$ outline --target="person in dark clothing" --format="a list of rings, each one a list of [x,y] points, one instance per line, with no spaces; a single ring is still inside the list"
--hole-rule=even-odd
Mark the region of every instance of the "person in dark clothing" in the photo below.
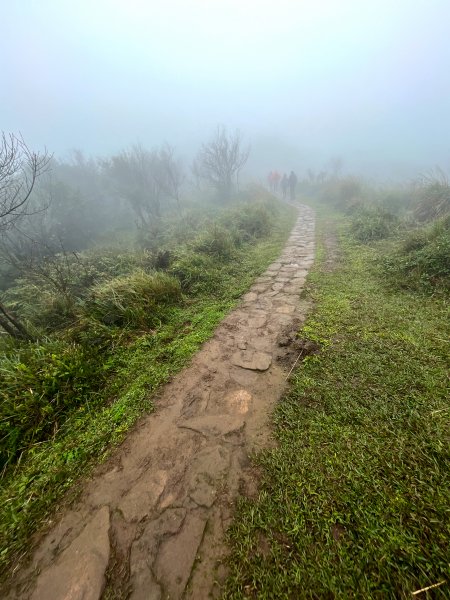
[[[291,171],[288,181],[289,182],[290,196],[290,200],[294,202],[295,198],[296,186],[298,181],[297,177],[293,171]]]
[[[285,172],[281,181],[281,184],[282,196],[284,200],[286,199],[288,187],[289,187],[289,181],[287,176]]]

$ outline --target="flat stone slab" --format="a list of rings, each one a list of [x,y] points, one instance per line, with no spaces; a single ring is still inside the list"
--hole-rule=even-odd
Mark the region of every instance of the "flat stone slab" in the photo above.
[[[128,492],[118,507],[122,512],[126,520],[130,522],[140,520],[146,516],[158,502],[164,490],[168,480],[168,471],[160,470],[145,473]]]
[[[177,534],[182,528],[187,512],[186,508],[177,508],[173,509],[168,509],[157,519],[149,523],[145,528],[143,533],[139,539],[134,542],[131,549],[130,564],[131,575],[130,580],[133,589],[129,600],[161,600],[162,596],[161,587],[156,580],[152,571],[151,566],[155,560],[160,541],[164,539]]]
[[[259,371],[266,371],[270,366],[272,362],[272,355],[264,352],[253,352],[249,350],[237,352],[232,356],[231,361],[235,366],[238,366],[248,370]]]
[[[215,435],[213,436],[227,435],[242,430],[245,424],[245,420],[241,417],[224,415],[204,415],[206,416],[197,417],[185,420],[179,423],[179,427],[196,431],[205,435]]]
[[[79,535],[58,558],[53,565],[43,571],[38,578],[36,586],[31,598],[35,600],[99,600],[105,584],[105,572],[109,562],[110,550],[109,535],[110,521],[109,510],[106,506],[97,511]]]
[[[181,598],[188,582],[197,553],[198,548],[203,537],[204,530],[206,525],[206,520],[200,515],[194,513],[187,516],[183,525],[181,532],[175,537],[169,538],[162,546],[158,554],[154,569],[156,575],[166,593],[166,598],[177,599]]]
[[[193,486],[189,493],[191,500],[200,507],[211,508],[215,501],[217,496],[217,492],[214,486],[203,476],[199,475],[193,482]]]
[[[292,314],[295,310],[295,306],[291,306],[286,304],[284,305],[282,305],[276,308],[276,312],[280,314]]]
[[[252,396],[249,392],[244,389],[240,389],[227,394],[225,400],[226,404],[230,412],[240,414],[246,414],[250,409],[253,400]]]
[[[259,328],[264,327],[267,321],[267,316],[256,316],[254,317],[249,317],[247,321],[248,326],[255,329]]]
[[[207,448],[199,453],[194,460],[192,465],[193,473],[189,488],[189,496],[197,505],[209,508],[213,505],[217,497],[216,482],[222,478],[228,470],[230,462],[230,456],[226,448],[216,446],[211,449]]]

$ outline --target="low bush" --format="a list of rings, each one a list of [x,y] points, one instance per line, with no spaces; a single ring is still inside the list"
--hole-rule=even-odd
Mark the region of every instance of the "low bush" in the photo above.
[[[21,318],[29,327],[33,331],[47,334],[71,325],[77,319],[76,298],[70,293],[63,294],[43,280],[40,285],[26,277],[16,280],[16,285],[5,293],[4,298],[9,308]]]
[[[198,236],[194,243],[194,247],[195,251],[208,255],[221,260],[228,260],[232,258],[235,248],[232,235],[226,229],[214,223],[210,228]]]
[[[337,209],[342,210],[347,213],[351,213],[362,205],[363,199],[367,199],[367,192],[362,181],[355,177],[348,176],[341,179],[333,179],[326,182],[320,187],[319,194],[319,200],[325,203],[334,205]]]
[[[271,204],[267,203],[266,204],[258,203],[257,204],[245,205],[235,216],[234,221],[234,225],[237,230],[244,233],[250,238],[258,239],[268,235],[272,229],[275,218],[274,214],[275,210]]]
[[[95,389],[99,388],[104,377],[102,368],[94,350],[75,344],[62,341],[49,341],[40,343],[32,343],[9,349],[4,356],[1,363],[0,396],[0,469],[17,458],[22,451],[56,433],[64,418],[66,412],[94,397]]]
[[[425,222],[430,222],[444,217],[450,213],[450,184],[448,179],[444,172],[438,169],[423,178],[417,185],[416,194],[417,201],[414,213],[418,221]]]
[[[141,270],[137,270],[128,275],[118,277],[92,287],[85,308],[87,314],[105,324],[110,325],[129,327],[148,327],[154,325],[161,319],[164,307],[181,301],[181,289],[179,281],[166,273],[156,272],[151,274]]]
[[[220,274],[220,269],[218,269],[217,262],[214,257],[204,254],[200,254],[193,251],[183,250],[173,262],[169,270],[170,274],[178,279],[183,292],[195,295],[202,291],[213,291],[216,285],[218,275]]]
[[[357,211],[351,222],[351,233],[360,242],[366,243],[387,238],[391,235],[398,224],[398,220],[396,216],[380,206],[367,206]]]
[[[388,188],[381,188],[378,194],[378,203],[387,211],[398,216],[404,216],[406,212],[410,210],[413,202],[413,194],[410,185],[405,185],[403,186]]]
[[[412,231],[391,254],[387,256],[383,263],[383,273],[388,276],[390,284],[401,287],[419,291],[430,292],[440,289],[450,289],[450,216],[429,226]]]

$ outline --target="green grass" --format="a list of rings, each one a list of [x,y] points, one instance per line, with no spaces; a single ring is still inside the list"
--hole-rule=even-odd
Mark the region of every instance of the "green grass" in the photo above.
[[[445,299],[416,296],[407,292],[389,290],[378,269],[383,247],[355,245],[341,228],[340,258],[334,272],[326,272],[322,258],[311,273],[306,294],[315,302],[315,308],[299,336],[321,343],[321,353],[309,356],[294,373],[289,390],[274,413],[277,447],[257,455],[262,478],[259,496],[255,500],[241,499],[230,536],[232,545],[231,572],[224,594],[226,598],[365,598],[413,598],[412,592],[443,581],[443,585],[417,598],[450,598],[450,455],[448,379],[449,353],[449,310]]]
[[[120,331],[103,367],[108,374],[106,385],[100,391],[96,390],[68,415],[52,438],[34,445],[3,476],[0,494],[0,538],[2,542],[0,556],[3,575],[16,557],[26,550],[29,538],[55,509],[58,501],[70,501],[80,490],[80,477],[89,473],[93,466],[107,457],[113,447],[122,441],[127,432],[140,416],[152,410],[154,393],[186,364],[204,341],[210,337],[216,327],[258,275],[278,256],[295,220],[295,211],[289,207],[281,207],[273,218],[275,222],[270,234],[234,250],[233,261],[225,262],[214,270],[215,287],[211,291],[207,285],[178,305],[168,307],[159,326],[153,331],[138,332]],[[202,277],[208,283],[208,271]],[[220,281],[215,281],[220,270]]]

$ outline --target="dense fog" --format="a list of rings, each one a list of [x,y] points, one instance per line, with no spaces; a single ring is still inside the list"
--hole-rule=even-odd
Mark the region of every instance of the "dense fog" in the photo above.
[[[337,157],[341,157],[344,171],[391,179],[409,178],[438,164],[446,171],[450,166],[449,142],[450,136],[450,45],[448,41],[449,4],[447,0],[396,1],[322,0],[317,2],[214,0],[181,1],[106,0],[69,2],[57,0],[3,2],[0,105],[1,130],[21,133],[32,148],[46,148],[65,161],[73,148],[82,149],[87,156],[108,156],[138,142],[151,149],[168,141],[188,164],[202,142],[209,137],[219,123],[241,131],[253,148],[246,172],[261,178],[273,167],[285,170],[293,168],[301,175],[309,168],[324,169]]]

